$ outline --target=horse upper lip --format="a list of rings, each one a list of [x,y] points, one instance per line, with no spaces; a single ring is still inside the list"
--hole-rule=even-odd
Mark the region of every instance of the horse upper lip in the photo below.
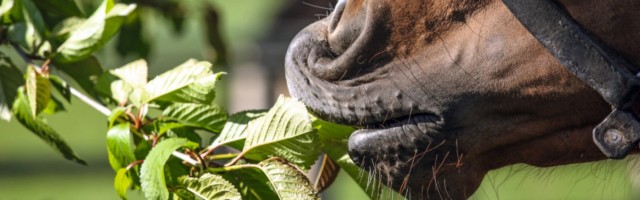
[[[334,9],[333,14],[331,18],[331,22],[329,24],[329,32],[333,32],[336,28],[342,17],[344,10],[346,6],[346,0],[339,0]]]

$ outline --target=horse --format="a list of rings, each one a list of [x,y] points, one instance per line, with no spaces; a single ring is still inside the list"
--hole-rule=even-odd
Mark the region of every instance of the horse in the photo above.
[[[603,160],[609,157],[594,140],[593,131],[612,111],[612,104],[597,90],[571,71],[528,30],[502,1],[494,0],[340,0],[330,15],[306,27],[291,42],[285,60],[285,70],[289,92],[306,105],[317,117],[334,122],[359,127],[348,140],[349,155],[355,162],[381,179],[388,186],[412,199],[466,199],[475,192],[488,171],[517,163],[546,167]],[[555,0],[555,4],[560,8],[585,31],[630,63],[631,70],[637,73],[640,59],[640,0]]]

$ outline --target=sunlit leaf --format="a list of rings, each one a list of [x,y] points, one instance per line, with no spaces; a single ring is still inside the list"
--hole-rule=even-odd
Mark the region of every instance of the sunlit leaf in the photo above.
[[[47,107],[48,104],[51,99],[51,85],[49,79],[39,72],[37,70],[33,65],[29,65],[27,69],[26,82],[25,88],[29,102],[31,113],[34,117]]]
[[[94,52],[99,49],[117,33],[126,16],[134,10],[136,6],[134,5],[114,4],[113,0],[104,0],[100,7],[85,21],[70,33],[69,37],[61,46],[57,48],[57,54],[54,58],[56,61],[61,63],[79,61],[89,56]]]
[[[207,62],[199,62],[194,60],[190,60],[177,67],[160,75],[149,81],[146,87],[147,96],[143,100],[143,102],[149,102],[153,101],[170,103],[175,102],[194,103],[209,104],[215,96],[214,87],[216,82],[223,73],[214,74],[211,70],[211,64]]]
[[[39,137],[50,146],[52,147],[62,154],[66,159],[71,160],[83,165],[86,165],[86,162],[76,156],[72,149],[68,146],[66,142],[60,137],[58,133],[45,123],[42,119],[36,118],[30,113],[32,113],[30,109],[28,99],[23,93],[25,92],[21,88],[18,93],[18,97],[14,103],[12,110],[16,118],[20,123]]]
[[[122,168],[118,170],[117,171],[114,181],[114,187],[121,199],[127,199],[127,195],[126,195],[128,188],[132,185],[132,181],[128,174],[128,170],[126,168]]]
[[[140,178],[141,180],[142,191],[147,199],[154,200],[164,200],[169,198],[169,192],[166,186],[164,171],[164,167],[172,152],[181,147],[188,146],[194,149],[198,145],[182,138],[171,138],[159,142],[149,153],[142,165]]]
[[[109,156],[109,161],[114,171],[117,171],[118,169],[127,167],[131,163],[137,160],[136,159],[134,153],[131,135],[130,130],[130,125],[127,123],[122,123],[111,127],[107,133],[107,148]]]
[[[108,118],[108,122],[109,122],[108,126],[109,128],[113,127],[113,126],[119,118],[126,116],[126,108],[124,107],[117,107],[111,111],[111,115]]]
[[[201,176],[197,178],[187,177],[181,177],[179,180],[182,185],[191,193],[200,199],[210,200],[217,199],[234,199],[241,200],[241,195],[233,185],[222,177],[223,176],[207,173],[206,173]]]
[[[320,151],[320,147],[316,133],[312,126],[312,122],[305,107],[302,103],[292,99],[281,96],[275,104],[264,117],[260,118],[248,128],[248,134],[244,146],[243,152],[257,153],[266,155],[282,157],[304,169],[308,169],[314,163],[318,156]]]
[[[17,95],[17,88],[24,84],[24,80],[22,77],[22,73],[12,64],[0,64],[0,119],[8,121],[11,119],[11,107]]]
[[[229,117],[225,124],[223,129],[220,134],[212,143],[209,148],[216,148],[223,145],[228,145],[238,149],[243,149],[244,142],[247,136],[247,128],[250,122],[254,121],[258,118],[262,117],[266,114],[267,110],[257,110],[255,111],[245,111],[234,114]]]
[[[86,18],[78,17],[70,17],[63,20],[54,27],[51,34],[53,43],[54,46],[57,47],[67,40],[72,32],[73,31],[79,28],[80,28],[87,19]]]
[[[224,125],[227,118],[227,114],[221,108],[216,105],[209,105],[189,103],[177,103],[168,107],[164,110],[163,115],[166,119],[178,121],[182,124],[190,126],[204,129],[208,130],[212,132],[219,133],[222,129]]]
[[[13,7],[15,3],[15,0],[3,0],[0,4],[0,16],[3,16],[9,12],[10,12]]]
[[[123,103],[128,101],[130,96],[134,91],[134,89],[128,84],[127,84],[122,80],[119,80],[112,82],[110,86],[111,90],[112,98],[118,102],[119,104],[123,104]]]
[[[128,84],[135,88],[144,88],[147,82],[147,72],[148,68],[147,64],[145,60],[140,59],[127,64],[119,68],[112,70],[111,69],[111,73],[123,80]]]

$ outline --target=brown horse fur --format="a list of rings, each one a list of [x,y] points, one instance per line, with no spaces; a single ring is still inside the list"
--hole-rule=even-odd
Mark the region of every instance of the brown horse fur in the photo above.
[[[524,28],[499,0],[348,0],[330,16],[307,27],[292,42],[286,59],[287,75],[290,92],[305,103],[317,115],[328,120],[364,127],[350,138],[349,147],[352,158],[366,169],[376,172],[388,185],[404,194],[417,199],[465,198],[473,194],[488,171],[511,164],[524,163],[539,166],[552,166],[606,159],[592,141],[591,131],[612,109],[599,95],[565,69]],[[559,2],[580,25],[624,56],[636,66],[640,64],[640,0],[560,0]]]

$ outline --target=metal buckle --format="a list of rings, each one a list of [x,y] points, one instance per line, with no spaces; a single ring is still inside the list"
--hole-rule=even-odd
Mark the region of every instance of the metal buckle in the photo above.
[[[631,149],[637,146],[640,139],[640,124],[634,114],[625,110],[614,109],[614,111],[609,114],[593,131],[593,140],[603,153],[610,158],[615,159],[622,159],[628,154]]]

